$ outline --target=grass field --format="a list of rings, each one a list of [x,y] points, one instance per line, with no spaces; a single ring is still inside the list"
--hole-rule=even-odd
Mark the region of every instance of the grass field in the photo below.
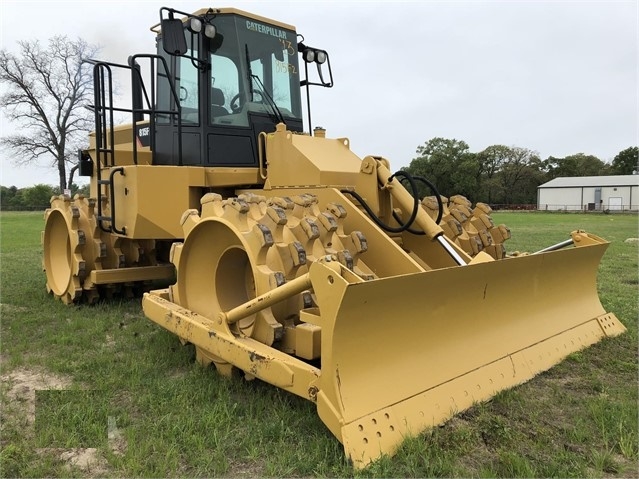
[[[139,299],[103,302],[95,306],[67,307],[46,295],[41,264],[42,213],[0,213],[1,243],[1,400],[0,473],[2,477],[240,476],[421,477],[638,477],[637,371],[638,243],[624,243],[625,239],[639,236],[637,215],[496,213],[493,218],[510,226],[514,237],[507,244],[508,250],[533,251],[566,239],[569,231],[581,228],[613,241],[600,267],[599,292],[603,305],[625,324],[629,332],[570,356],[566,361],[522,386],[501,393],[491,401],[476,406],[439,427],[406,441],[396,456],[383,459],[356,474],[344,458],[342,447],[319,420],[312,404],[259,381],[228,380],[193,363],[193,351],[143,316]]]

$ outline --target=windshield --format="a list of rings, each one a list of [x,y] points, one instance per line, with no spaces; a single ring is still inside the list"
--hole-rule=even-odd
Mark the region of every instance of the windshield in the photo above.
[[[301,119],[300,85],[296,35],[294,31],[270,25],[240,16],[219,16],[214,20],[218,33],[215,39],[211,41],[210,56],[211,69],[210,73],[211,97],[211,123],[220,125],[249,126],[248,112],[268,114],[277,117]]]

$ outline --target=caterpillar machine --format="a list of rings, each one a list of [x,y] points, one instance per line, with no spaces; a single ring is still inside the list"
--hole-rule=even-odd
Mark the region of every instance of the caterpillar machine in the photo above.
[[[464,197],[443,198],[437,193],[419,202],[417,184],[425,180],[400,171],[393,174],[386,158],[354,155],[346,138],[328,138],[322,128],[311,130],[309,86],[333,86],[328,52],[306,45],[293,26],[231,8],[200,10],[191,14],[162,7],[159,24],[152,28],[157,38],[157,54],[132,55],[126,64],[93,61],[96,124],[88,149],[79,152],[80,173],[90,177],[90,197],[52,197],[42,236],[47,290],[66,303],[93,302],[102,296],[132,293],[158,279],[170,286],[143,294],[144,315],[195,348],[198,362],[214,365],[223,375],[239,369],[247,379],[257,378],[316,403],[320,418],[341,443],[355,467],[361,468],[382,455],[393,453],[406,435],[418,433],[551,367],[570,353],[625,330],[614,314],[604,311],[595,288],[598,265],[608,243],[595,235],[575,230],[568,240],[533,254],[513,256],[503,252],[509,229],[494,225],[486,205],[471,207]],[[113,106],[113,73],[122,70],[131,76],[132,100],[126,109]],[[123,112],[131,115],[131,124],[115,126],[114,117]],[[303,89],[309,104],[307,133],[302,118]]]

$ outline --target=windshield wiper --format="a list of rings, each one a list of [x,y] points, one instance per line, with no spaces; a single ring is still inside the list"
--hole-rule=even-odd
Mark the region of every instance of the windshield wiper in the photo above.
[[[245,43],[245,56],[248,80],[249,80],[249,90],[251,98],[251,101],[254,101],[254,95],[253,80],[256,81],[261,89],[261,94],[262,98],[267,100],[266,104],[269,105],[277,121],[286,124],[283,116],[277,105],[271,96],[266,90],[260,78],[252,73],[248,44]]]
[[[283,115],[279,109],[276,103],[269,93],[266,90],[260,78],[256,75],[251,74],[252,79],[256,81],[261,89],[262,97],[268,101],[266,102],[271,108],[278,121],[282,123],[286,124]],[[250,91],[253,91],[252,86]]]
[[[245,44],[245,57],[247,70],[247,74],[249,85],[249,90],[251,97],[251,101],[253,101],[253,92],[252,77],[254,76],[252,72],[248,44]]]

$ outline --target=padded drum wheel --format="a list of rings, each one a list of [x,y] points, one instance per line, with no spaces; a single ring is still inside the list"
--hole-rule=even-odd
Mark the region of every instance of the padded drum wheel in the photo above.
[[[124,286],[111,284],[100,286],[100,290],[87,279],[93,270],[155,265],[155,242],[151,240],[134,240],[119,237],[102,231],[98,226],[95,214],[95,200],[78,194],[72,199],[64,194],[51,198],[51,207],[45,211],[45,227],[42,234],[43,256],[43,269],[46,274],[46,283],[47,291],[66,304],[77,302],[83,299],[89,303],[97,301],[102,294],[109,297],[118,292],[128,296],[132,293],[136,284],[125,282]]]
[[[310,263],[325,255],[333,256],[354,272],[367,279],[374,276],[358,258],[366,249],[366,240],[360,232],[344,233],[341,219],[347,214],[339,205],[327,205],[326,211],[320,211],[316,197],[310,195],[270,198],[246,193],[235,198],[224,199],[219,195],[211,193],[203,196],[201,214],[196,210],[187,210],[182,218],[185,242],[173,244],[171,259],[177,270],[177,283],[169,288],[171,301],[216,322],[220,313],[239,306],[259,295],[264,294],[305,273]],[[299,310],[313,306],[311,292],[307,291],[227,326],[228,334],[248,337],[269,345],[282,339],[286,329],[293,328],[299,323]],[[229,371],[208,352],[208,356],[200,355],[204,363],[214,363],[222,373]]]
[[[79,301],[83,295],[82,284],[91,270],[100,265],[101,258],[106,255],[106,247],[100,238],[95,238],[96,227],[93,212],[94,201],[77,194],[73,200],[64,195],[51,198],[51,207],[45,211],[45,228],[42,235],[43,253],[43,268],[46,274],[47,291],[51,293],[57,298],[67,304]],[[95,288],[85,291],[85,296],[89,302],[95,301],[99,296]]]

